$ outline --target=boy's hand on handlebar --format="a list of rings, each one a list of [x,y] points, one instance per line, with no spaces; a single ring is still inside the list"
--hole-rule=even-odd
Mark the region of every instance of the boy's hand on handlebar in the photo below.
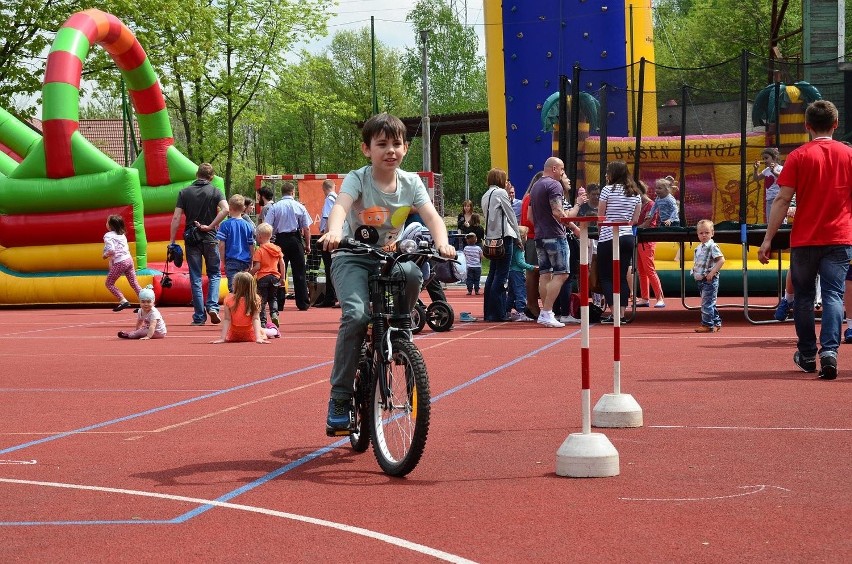
[[[437,249],[440,255],[445,258],[455,259],[457,255],[455,247],[447,243],[439,246]]]
[[[318,239],[317,243],[321,246],[324,251],[329,252],[337,249],[342,238],[342,234],[339,232],[335,232],[329,231],[324,234]]]

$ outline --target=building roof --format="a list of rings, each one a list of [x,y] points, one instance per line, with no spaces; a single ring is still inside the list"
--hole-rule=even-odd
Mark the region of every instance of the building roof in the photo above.
[[[137,154],[133,149],[133,145],[128,137],[127,148],[128,162],[125,162],[125,147],[123,123],[122,119],[80,119],[79,124],[79,132],[96,147],[121,165],[128,166],[135,160]],[[26,121],[28,125],[39,133],[42,133],[42,121],[34,118]],[[0,150],[19,162],[23,160],[4,144],[0,143]],[[140,144],[138,122],[133,121],[134,135],[137,140],[137,148]]]
[[[127,162],[125,162],[125,145],[123,121],[119,119],[80,119],[79,124],[79,132],[94,145],[119,164],[125,166],[130,166],[138,154],[134,150],[132,140],[127,139]],[[134,136],[137,141],[137,148],[140,145],[138,123],[134,120],[133,125]]]

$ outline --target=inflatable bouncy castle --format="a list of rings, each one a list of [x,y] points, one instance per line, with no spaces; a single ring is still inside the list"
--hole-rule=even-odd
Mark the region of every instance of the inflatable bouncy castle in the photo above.
[[[0,140],[12,154],[0,153],[0,304],[102,303],[115,301],[104,285],[108,265],[102,257],[102,240],[108,215],[121,214],[124,219],[141,286],[154,283],[158,303],[189,303],[190,295],[186,273],[172,273],[173,286],[164,290],[159,284],[165,261],[170,225],[179,190],[194,181],[197,166],[176,149],[160,85],[142,46],[128,28],[115,17],[95,8],[72,15],[58,32],[47,59],[43,90],[42,137],[0,108]],[[79,88],[83,64],[93,45],[99,45],[110,54],[128,87],[142,140],[141,154],[130,167],[119,166],[80,134],[78,116]],[[132,301],[134,294],[122,277],[118,286]],[[214,182],[221,190],[223,183],[219,177]]]

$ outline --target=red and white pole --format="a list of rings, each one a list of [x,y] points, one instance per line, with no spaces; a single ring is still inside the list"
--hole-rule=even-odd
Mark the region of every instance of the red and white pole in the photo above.
[[[590,369],[589,328],[589,241],[587,222],[580,222],[580,267],[579,280],[581,324],[581,391],[582,413],[582,433],[587,434],[591,433]]]
[[[581,387],[582,409],[582,432],[569,434],[556,453],[556,474],[560,476],[581,477],[606,477],[618,475],[620,471],[618,452],[604,434],[591,432],[590,385],[589,307],[588,300],[589,289],[588,282],[589,263],[588,250],[589,238],[587,224],[602,219],[597,217],[579,217],[564,220],[565,223],[572,221],[580,224],[580,287],[581,309]]]
[[[614,394],[620,394],[620,379],[621,357],[620,343],[621,317],[620,295],[621,291],[620,258],[620,226],[624,224],[615,223],[604,225],[612,225],[613,235],[613,262],[612,266],[613,286],[612,306],[613,322],[613,366]]]
[[[605,222],[600,225],[613,227],[613,262],[612,266],[613,290],[611,306],[613,317],[613,393],[603,395],[596,405],[593,411],[593,426],[598,427],[641,427],[643,423],[643,415],[641,407],[631,395],[621,393],[621,296],[620,239],[619,232],[621,226],[630,225],[626,222]]]

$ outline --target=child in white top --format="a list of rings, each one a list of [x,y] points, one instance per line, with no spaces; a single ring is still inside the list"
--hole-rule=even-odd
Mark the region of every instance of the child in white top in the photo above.
[[[116,312],[123,310],[131,305],[114,283],[122,275],[126,277],[130,285],[138,294],[142,290],[136,279],[134,263],[130,254],[128,241],[125,234],[126,229],[123,217],[117,214],[109,216],[106,225],[108,230],[104,237],[103,259],[109,259],[109,270],[105,284],[108,290],[119,300],[119,304],[112,309]]]
[[[471,295],[473,290],[478,296],[480,292],[480,282],[482,270],[481,265],[484,255],[481,247],[477,242],[477,237],[475,233],[467,233],[465,237],[465,244],[463,251],[466,263],[466,277],[467,295]]]
[[[164,338],[167,332],[166,325],[160,313],[154,306],[155,295],[152,286],[148,285],[147,287],[139,292],[140,307],[137,313],[137,321],[135,330],[129,332],[123,331],[118,331],[118,337],[125,339],[136,339],[143,340]]]
[[[765,204],[766,221],[768,222],[769,215],[772,204],[780,191],[780,187],[778,183],[778,178],[783,168],[778,162],[780,154],[777,148],[771,147],[764,149],[761,154],[762,163],[759,161],[754,163],[753,168],[753,178],[755,182],[759,182],[764,179],[770,180],[769,185],[766,189]],[[758,170],[762,164],[766,166],[759,172]],[[784,223],[787,223],[785,218]]]

